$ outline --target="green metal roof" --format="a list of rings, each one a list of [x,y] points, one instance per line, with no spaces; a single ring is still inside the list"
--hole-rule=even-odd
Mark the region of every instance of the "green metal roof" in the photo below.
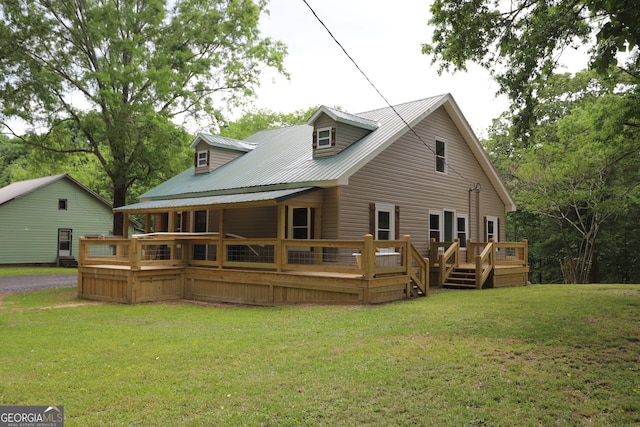
[[[162,207],[172,206],[174,199],[195,198],[280,190],[347,185],[350,177],[409,130],[407,124],[412,127],[441,107],[445,108],[509,210],[515,210],[515,204],[478,140],[450,94],[446,94],[353,115],[325,107],[319,109],[337,119],[372,131],[334,156],[313,158],[312,127],[307,124],[262,131],[245,139],[242,143],[254,148],[232,161],[208,173],[194,174],[194,167],[190,168],[143,194],[140,198],[143,204],[154,200],[163,200]],[[138,210],[151,205],[136,204]],[[199,138],[206,139],[208,134],[200,134]],[[198,199],[197,204],[202,204],[202,199]]]
[[[117,208],[114,211],[128,212],[129,211],[161,209],[184,208],[198,206],[204,206],[239,203],[256,202],[270,200],[280,202],[289,198],[311,190],[313,188],[304,188],[246,193],[199,197],[185,198],[166,200],[154,200],[141,202]]]
[[[311,139],[312,135],[312,127],[307,124],[263,131],[259,132],[245,139],[246,143],[257,144],[256,148],[210,173],[196,175],[191,168],[168,180],[142,195],[140,199],[161,199],[212,195],[222,192],[252,192],[271,188],[326,187],[348,183],[348,178],[360,168],[408,130],[402,119],[390,108],[384,108],[357,115],[361,118],[379,124],[377,128],[335,156],[319,158],[313,158]],[[447,95],[442,95],[396,106],[395,110],[410,124],[420,120],[440,105]]]

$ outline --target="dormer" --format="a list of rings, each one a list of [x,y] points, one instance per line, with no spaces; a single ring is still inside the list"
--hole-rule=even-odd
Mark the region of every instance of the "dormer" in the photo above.
[[[199,133],[189,147],[195,149],[194,158],[194,174],[208,173],[254,149],[257,145],[248,142],[227,138],[206,133]]]
[[[379,127],[379,122],[364,118],[325,106],[321,106],[311,117],[306,123],[313,127],[312,139],[313,153],[313,157],[316,158],[336,155],[352,144],[373,131]]]

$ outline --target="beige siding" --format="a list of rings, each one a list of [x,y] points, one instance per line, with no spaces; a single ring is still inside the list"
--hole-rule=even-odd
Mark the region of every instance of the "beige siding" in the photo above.
[[[340,187],[336,187],[332,188],[328,188],[323,190],[322,226],[322,233],[321,238],[326,239],[338,239],[339,213]]]
[[[277,207],[273,206],[268,207],[263,207],[240,209],[226,209],[224,212],[224,225],[226,233],[236,234],[248,238],[277,238]]]
[[[363,129],[353,126],[342,123],[337,123],[336,140],[336,144],[337,152],[340,152],[371,132],[371,131]]]
[[[195,174],[210,172],[239,157],[244,153],[240,151],[226,149],[218,147],[211,147],[205,141],[200,141],[195,150],[196,155],[198,151],[210,151],[210,159],[208,167],[195,167]]]
[[[339,238],[344,239],[358,238],[369,231],[369,203],[386,203],[400,206],[400,235],[409,234],[419,250],[426,255],[428,246],[428,215],[430,210],[453,210],[458,215],[469,215],[469,186],[478,181],[482,186],[480,197],[480,218],[489,215],[499,217],[501,239],[504,239],[504,205],[444,108],[440,108],[415,127],[416,132],[421,136],[422,141],[411,132],[407,133],[350,178],[349,185],[344,188],[341,200],[339,220]],[[435,142],[436,138],[444,140],[447,145],[448,172],[444,174],[435,172]],[[471,226],[475,241],[478,228],[474,198],[472,202]]]

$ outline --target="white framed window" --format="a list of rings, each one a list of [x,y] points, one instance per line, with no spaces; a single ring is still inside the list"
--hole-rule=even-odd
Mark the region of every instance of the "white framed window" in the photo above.
[[[328,127],[326,128],[322,128],[318,129],[317,134],[317,148],[326,148],[331,147],[331,129],[332,128]]]
[[[202,151],[198,151],[197,154],[197,161],[196,166],[199,167],[206,167],[208,162],[207,163],[208,157],[208,151],[204,150]]]
[[[468,219],[466,215],[458,215],[456,221],[457,225],[456,234],[460,242],[460,246],[465,249],[468,237]]]
[[[429,239],[434,238],[437,242],[441,242],[443,237],[442,232],[442,213],[438,211],[429,211]]]
[[[311,208],[305,207],[295,207],[289,206],[289,236],[293,239],[311,239],[312,234],[311,231],[312,217]]]
[[[393,240],[395,237],[395,205],[384,203],[375,203],[375,240]]]
[[[486,216],[486,231],[485,236],[487,243],[492,238],[495,242],[499,241],[498,218],[494,216]]]
[[[435,153],[436,163],[436,171],[440,173],[447,173],[446,148],[446,142],[440,139],[436,139],[435,143],[436,147]]]

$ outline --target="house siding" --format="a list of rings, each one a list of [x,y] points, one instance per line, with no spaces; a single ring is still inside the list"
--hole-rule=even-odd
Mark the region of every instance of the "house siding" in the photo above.
[[[3,237],[3,243],[0,247],[0,264],[56,264],[58,252],[58,229],[72,229],[71,255],[78,257],[79,237],[89,234],[111,234],[113,219],[112,209],[67,179],[61,179],[46,186],[0,206],[0,233]],[[58,199],[67,199],[67,210],[58,210]]]
[[[426,256],[428,252],[428,216],[430,210],[453,210],[459,215],[469,215],[468,191],[471,184],[478,182],[483,186],[480,195],[480,218],[489,215],[500,218],[500,223],[504,224],[505,210],[504,205],[445,109],[441,107],[413,128],[423,139],[418,139],[412,132],[408,132],[348,179],[350,184],[343,188],[339,217],[339,239],[359,238],[369,231],[369,203],[386,203],[399,206],[400,225],[399,236],[409,234],[419,251]],[[436,173],[435,156],[435,138],[447,141],[448,174]],[[476,240],[478,219],[473,198],[470,220],[474,240]],[[500,236],[504,240],[504,227],[500,226]]]

